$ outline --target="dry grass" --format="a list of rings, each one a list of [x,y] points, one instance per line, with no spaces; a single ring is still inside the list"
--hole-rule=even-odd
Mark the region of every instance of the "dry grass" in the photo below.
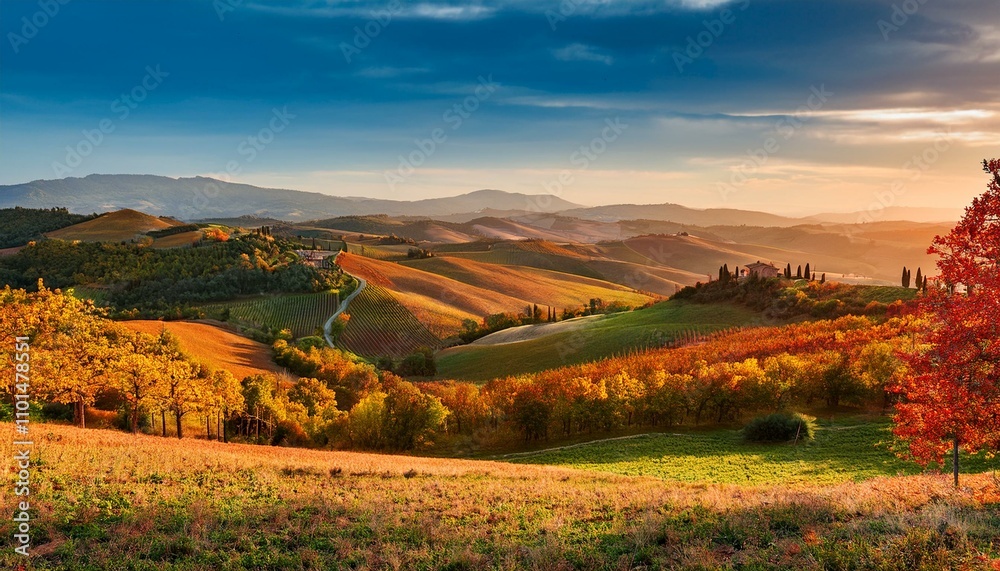
[[[129,241],[150,231],[164,229],[183,224],[178,221],[170,219],[163,219],[136,211],[128,209],[107,213],[97,218],[47,233],[47,237],[65,240],[78,240],[90,242],[101,241]]]
[[[270,373],[285,373],[284,369],[275,364],[271,358],[271,349],[266,345],[251,340],[209,323],[175,321],[136,320],[120,322],[134,331],[155,335],[159,335],[164,328],[177,337],[181,350],[193,359],[205,363],[211,367],[230,371],[238,380],[251,375]]]
[[[535,268],[492,264],[454,257],[437,257],[409,263],[412,267],[431,272],[477,287],[501,292],[531,303],[559,308],[578,307],[587,304],[591,298],[600,298],[606,302],[619,301],[635,306],[642,306],[653,298],[636,293],[623,286],[602,280],[556,271]],[[555,244],[545,250],[561,251]],[[542,249],[544,243],[535,243]]]
[[[464,319],[480,320],[487,315],[495,313],[523,311],[528,302],[502,293],[468,285],[458,281],[391,262],[384,262],[343,252],[338,259],[338,264],[351,274],[366,279],[368,283],[389,290],[400,303],[437,336],[446,337],[458,332]]]
[[[1000,514],[996,481],[989,475],[967,477],[958,492],[942,477],[889,478],[825,487],[738,488],[734,486],[667,484],[658,480],[484,462],[270,448],[189,440],[183,441],[50,425],[34,425],[33,511],[37,569],[183,568],[188,569],[613,569],[701,568],[872,569],[990,569],[996,550]],[[11,424],[5,424],[0,453],[11,458]],[[3,510],[11,514],[14,497],[4,494]],[[11,537],[11,521],[3,518],[0,533]],[[0,563],[18,563],[9,550],[4,550]]]

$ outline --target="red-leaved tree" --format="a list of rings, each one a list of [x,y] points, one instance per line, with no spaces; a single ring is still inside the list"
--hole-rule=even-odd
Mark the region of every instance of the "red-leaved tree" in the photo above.
[[[939,255],[939,282],[942,286],[925,297],[922,304],[933,318],[934,328],[927,333],[923,346],[908,357],[913,373],[894,388],[902,397],[894,419],[896,436],[907,443],[910,454],[921,463],[942,462],[951,452],[955,486],[958,486],[959,450],[975,453],[984,450],[995,450],[1000,442],[1000,159],[983,162],[984,169],[991,177],[987,192],[975,199],[958,225],[946,236],[937,236],[928,252]],[[967,293],[953,293],[957,285],[966,286]]]

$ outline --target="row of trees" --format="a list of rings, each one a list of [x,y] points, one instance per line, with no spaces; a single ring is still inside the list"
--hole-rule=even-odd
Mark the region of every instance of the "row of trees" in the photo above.
[[[206,419],[209,436],[215,424],[215,435],[227,441],[232,435],[246,441],[407,451],[430,441],[448,413],[439,400],[389,372],[381,372],[351,355],[331,348],[293,346],[282,340],[274,344],[276,360],[304,376],[293,381],[270,375],[254,375],[238,381],[231,373],[202,365],[187,358],[167,331],[157,336],[134,332],[106,318],[93,305],[38,285],[36,293],[7,287],[0,291],[0,368],[13,365],[14,337],[26,336],[31,339],[30,368],[31,396],[38,402],[72,405],[76,424],[86,427],[87,409],[97,402],[117,409],[125,415],[129,429],[136,433],[143,428],[167,435],[168,416],[177,437],[184,435],[185,419],[193,415]],[[10,377],[4,389],[12,395],[14,379]],[[160,426],[146,421],[158,418]]]
[[[922,273],[922,269],[918,267],[916,277],[915,285],[916,289],[922,290],[926,294],[928,290],[928,277]],[[913,284],[912,271],[905,266],[904,266],[902,271],[901,284],[903,288],[910,288],[912,282]]]
[[[752,414],[782,410],[799,405],[817,404],[866,406],[876,401],[883,409],[893,404],[892,386],[906,375],[907,369],[899,354],[912,344],[913,330],[922,327],[918,318],[911,316],[891,319],[880,324],[868,318],[851,317],[772,329],[764,336],[758,328],[724,334],[697,346],[648,352],[535,374],[494,380],[480,388],[466,383],[422,383],[419,388],[438,397],[450,412],[446,427],[451,434],[479,435],[487,441],[519,439],[530,440],[607,432],[638,425],[651,427],[736,421]]]
[[[302,377],[294,381],[267,376],[249,377],[240,382],[224,371],[213,371],[187,359],[167,333],[156,336],[133,333],[103,318],[93,306],[39,286],[39,292],[3,289],[0,325],[5,338],[28,334],[33,340],[33,389],[38,399],[76,405],[81,425],[86,407],[111,395],[128,414],[130,429],[137,430],[148,415],[158,416],[165,435],[168,415],[181,436],[184,418],[192,414],[218,419],[217,435],[235,434],[246,440],[404,451],[436,441],[441,434],[479,439],[486,444],[612,431],[636,425],[655,426],[732,421],[756,412],[780,410],[798,403],[861,404],[878,399],[886,407],[892,402],[887,387],[905,371],[896,355],[918,324],[911,318],[896,318],[881,324],[860,317],[788,326],[761,336],[757,330],[731,332],[690,348],[654,351],[531,375],[495,380],[481,388],[466,383],[408,383],[389,371],[381,371],[345,352],[311,343],[293,344],[281,339],[273,345],[276,361]],[[9,361],[12,343],[1,354]]]
[[[239,383],[228,371],[210,369],[190,360],[181,353],[175,340],[167,333],[157,336],[134,332],[103,318],[92,305],[47,289],[40,283],[35,293],[7,288],[0,290],[0,332],[5,340],[15,336],[28,336],[31,340],[31,394],[39,400],[73,406],[75,421],[81,426],[86,426],[86,411],[99,397],[117,402],[126,415],[132,432],[138,431],[141,417],[150,412],[160,413],[163,430],[166,434],[166,414],[170,414],[175,422],[177,435],[182,436],[182,421],[187,415],[197,412],[209,417],[226,418],[240,411],[243,402]],[[0,350],[0,362],[11,359],[12,344]]]

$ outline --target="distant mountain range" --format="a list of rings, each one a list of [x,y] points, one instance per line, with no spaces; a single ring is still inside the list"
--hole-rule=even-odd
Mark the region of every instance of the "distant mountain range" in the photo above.
[[[351,215],[386,214],[392,216],[444,216],[481,210],[557,212],[581,206],[549,195],[529,195],[492,190],[481,190],[453,197],[407,201],[332,196],[324,194],[284,189],[274,189],[226,182],[204,177],[177,178],[149,175],[90,175],[83,178],[69,178],[57,180],[41,180],[15,185],[0,186],[0,208],[18,206],[33,208],[67,207],[71,212],[96,213],[128,208],[156,215],[188,220],[254,215],[291,221],[299,221]]]
[[[406,201],[334,196],[320,193],[266,188],[203,177],[177,178],[149,175],[95,175],[78,178],[34,181],[22,184],[0,186],[0,208],[18,206],[32,208],[66,207],[72,212],[85,214],[132,209],[159,216],[167,216],[187,221],[237,217],[247,215],[297,222],[347,216],[383,214],[391,216],[431,217],[443,221],[463,223],[482,218],[515,218],[558,213],[560,217],[607,223],[635,220],[670,222],[683,225],[785,227],[819,223],[850,224],[869,221],[909,220],[919,222],[956,221],[961,215],[961,210],[895,207],[872,213],[821,214],[804,218],[795,218],[760,212],[725,208],[695,209],[675,204],[634,205],[628,204],[586,207],[549,195],[528,195],[497,190],[480,190],[453,197]]]

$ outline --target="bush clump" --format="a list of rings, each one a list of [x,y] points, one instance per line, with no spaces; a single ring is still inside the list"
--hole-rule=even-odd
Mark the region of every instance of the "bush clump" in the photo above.
[[[765,443],[786,442],[794,440],[813,440],[815,428],[813,419],[798,413],[777,413],[766,416],[755,418],[743,428],[743,438],[749,442]]]

